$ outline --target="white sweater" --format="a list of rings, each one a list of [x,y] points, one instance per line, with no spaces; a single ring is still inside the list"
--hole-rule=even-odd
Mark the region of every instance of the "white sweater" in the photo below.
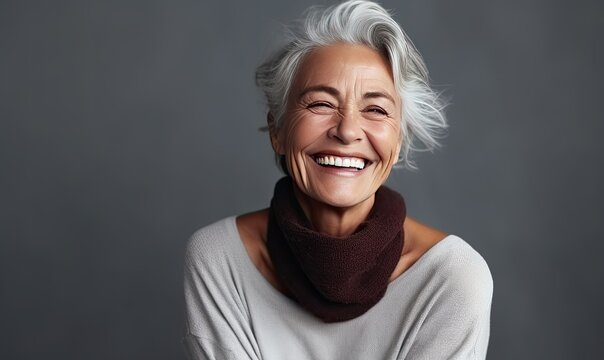
[[[187,317],[186,335],[183,339],[189,359],[220,360],[325,360],[478,359],[486,358],[490,327],[490,315],[493,285],[491,274],[485,261],[472,247],[459,237],[450,235],[436,244],[422,256],[411,267],[389,284],[386,294],[377,304],[360,317],[340,323],[324,323],[275,289],[259,272],[250,259],[239,235],[234,217],[229,217],[199,230],[191,237],[186,253],[184,282]]]

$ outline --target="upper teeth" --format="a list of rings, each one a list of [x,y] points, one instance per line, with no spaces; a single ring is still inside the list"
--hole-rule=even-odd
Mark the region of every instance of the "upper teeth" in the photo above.
[[[314,159],[318,164],[325,165],[330,165],[338,167],[352,167],[360,169],[363,169],[365,165],[365,160],[358,158],[343,158],[335,156],[321,156]]]

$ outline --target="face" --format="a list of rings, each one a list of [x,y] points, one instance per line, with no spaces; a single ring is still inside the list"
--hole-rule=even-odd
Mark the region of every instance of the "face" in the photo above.
[[[388,59],[378,52],[361,45],[337,44],[315,49],[305,57],[298,70],[288,100],[288,105],[283,123],[280,128],[271,131],[271,140],[274,150],[279,154],[285,156],[288,169],[303,197],[336,207],[347,208],[369,201],[373,202],[373,195],[386,180],[399,155],[400,147],[400,133],[401,103],[394,86]]]

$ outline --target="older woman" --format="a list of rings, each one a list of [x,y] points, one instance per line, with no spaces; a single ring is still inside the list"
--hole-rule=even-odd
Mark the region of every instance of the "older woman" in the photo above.
[[[194,233],[186,254],[185,291],[187,314],[186,348],[191,359],[262,359],[266,360],[331,359],[481,359],[486,357],[493,282],[486,261],[461,238],[436,230],[408,217],[402,196],[383,185],[395,164],[411,167],[410,151],[420,143],[430,149],[436,146],[436,137],[446,125],[438,98],[428,85],[427,72],[421,57],[398,25],[380,5],[365,1],[351,1],[324,10],[314,9],[284,48],[257,69],[257,81],[268,99],[268,126],[272,147],[287,176],[277,182],[270,208],[219,221]]]

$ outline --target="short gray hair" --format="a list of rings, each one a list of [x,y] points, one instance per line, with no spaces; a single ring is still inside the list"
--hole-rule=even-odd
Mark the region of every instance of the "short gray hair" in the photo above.
[[[395,87],[402,101],[401,137],[402,144],[397,166],[416,169],[410,153],[417,150],[427,150],[431,151],[439,146],[438,140],[447,128],[447,123],[443,110],[445,105],[438,93],[430,87],[428,72],[421,56],[409,38],[386,10],[377,3],[361,0],[352,0],[328,8],[310,7],[300,27],[290,29],[288,43],[256,69],[256,83],[266,96],[269,112],[273,119],[269,126],[278,129],[282,124],[287,105],[287,99],[298,68],[305,55],[315,48],[337,43],[363,44],[388,56],[392,70]]]

